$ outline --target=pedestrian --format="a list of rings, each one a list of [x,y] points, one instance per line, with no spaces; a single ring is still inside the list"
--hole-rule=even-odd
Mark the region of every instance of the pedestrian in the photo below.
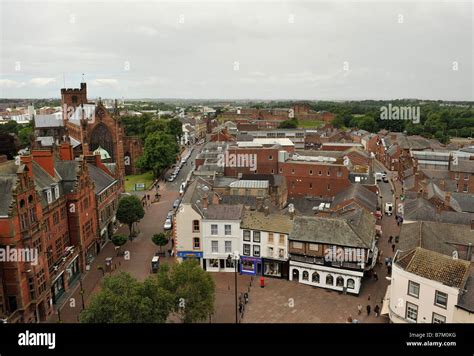
[[[358,311],[358,315],[360,315],[362,312],[362,308],[363,308],[362,304],[359,303],[357,307]]]
[[[391,243],[392,243],[393,237],[394,236],[390,235],[389,238],[388,242]]]
[[[395,243],[399,243],[399,236],[398,234],[395,238]]]
[[[378,276],[376,271],[373,272],[373,276],[376,282],[377,280],[378,282]]]
[[[392,244],[392,252],[396,251],[395,250],[396,245],[394,244]]]
[[[371,297],[370,293],[368,296],[368,300],[370,301]]]
[[[392,266],[390,265],[388,265],[387,268],[387,274],[390,275],[391,275]]]
[[[367,312],[367,316],[369,316],[371,311],[371,307],[372,306],[368,305],[366,307]]]
[[[380,308],[378,304],[377,304],[374,309],[375,315],[377,317],[378,317],[380,312]]]

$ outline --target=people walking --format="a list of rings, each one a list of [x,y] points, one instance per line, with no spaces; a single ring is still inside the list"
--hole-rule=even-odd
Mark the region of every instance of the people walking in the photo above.
[[[390,235],[389,238],[388,242],[391,243],[392,243],[393,237],[394,236]]]
[[[367,312],[367,316],[369,316],[371,311],[371,307],[372,306],[368,305],[366,307]]]
[[[362,308],[363,308],[362,304],[359,303],[357,307],[358,311],[358,315],[360,315],[362,312]]]
[[[378,317],[380,312],[380,308],[378,304],[377,304],[374,309],[375,316]]]
[[[374,280],[377,281],[378,281],[378,275],[376,271],[374,271],[373,274]]]
[[[396,245],[394,244],[392,244],[392,252],[396,251],[395,250]]]

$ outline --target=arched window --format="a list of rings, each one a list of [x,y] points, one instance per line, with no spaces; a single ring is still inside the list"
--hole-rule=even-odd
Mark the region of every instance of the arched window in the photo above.
[[[329,274],[329,275],[326,276],[326,284],[328,285],[332,285],[334,284],[333,277],[333,276]]]
[[[355,287],[355,283],[354,279],[350,278],[347,281],[347,288],[350,289],[354,289]]]
[[[312,275],[312,282],[315,283],[319,283],[320,281],[320,277],[318,273],[316,272],[315,271]]]
[[[309,279],[309,273],[306,271],[304,271],[302,275],[302,279],[306,281],[310,280]]]
[[[336,282],[336,286],[341,287],[345,286],[344,285],[344,281],[343,277],[339,276],[338,278],[337,276]]]

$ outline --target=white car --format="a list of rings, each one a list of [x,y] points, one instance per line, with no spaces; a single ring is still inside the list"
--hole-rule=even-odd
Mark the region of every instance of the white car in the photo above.
[[[386,204],[385,202],[385,214],[389,216],[392,215],[393,211],[393,204],[391,202],[387,202]]]
[[[186,182],[183,182],[180,187],[180,194],[183,194],[185,190],[186,186]]]
[[[172,221],[171,218],[167,218],[165,221],[164,225],[164,229],[166,230],[170,230],[171,229],[173,224],[172,225]]]

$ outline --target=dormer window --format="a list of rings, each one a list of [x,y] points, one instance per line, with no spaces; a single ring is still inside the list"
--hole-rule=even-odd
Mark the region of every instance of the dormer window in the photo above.
[[[52,185],[54,192],[54,197],[55,201],[57,199],[59,199],[59,185],[57,184],[53,184],[55,185]]]
[[[50,189],[46,189],[45,191],[47,203],[49,204],[52,203],[52,190]]]

